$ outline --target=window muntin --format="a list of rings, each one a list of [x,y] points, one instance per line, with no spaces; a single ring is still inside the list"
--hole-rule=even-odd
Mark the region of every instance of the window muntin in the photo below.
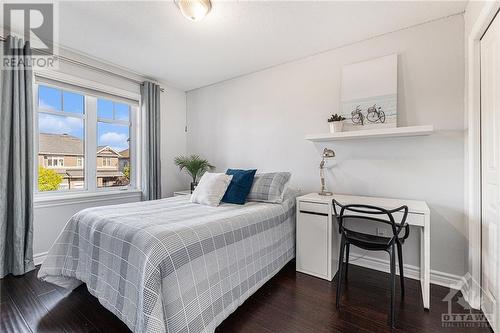
[[[129,122],[130,116],[130,105],[124,103],[116,102],[106,99],[99,98],[97,104],[97,115],[98,119],[105,120],[112,120],[125,122]]]
[[[56,171],[63,179],[57,188],[49,191],[62,191],[85,190],[92,191],[109,188],[136,186],[136,175],[130,171],[135,164],[131,159],[130,151],[135,151],[135,146],[131,145],[136,136],[135,121],[133,117],[137,111],[137,104],[124,102],[122,98],[117,100],[99,97],[91,92],[80,92],[76,90],[60,88],[55,84],[38,83],[38,101],[37,108],[39,133],[70,137],[74,140],[81,140],[81,145],[78,152],[82,153],[69,156],[64,153],[54,153],[52,158],[44,158],[39,156],[39,166]],[[87,150],[96,154],[92,156],[86,156]],[[38,186],[39,193],[48,190]],[[41,143],[39,134],[37,143]],[[96,140],[87,140],[93,136]],[[67,172],[71,177],[68,181]],[[81,178],[76,179],[72,178],[77,176]]]

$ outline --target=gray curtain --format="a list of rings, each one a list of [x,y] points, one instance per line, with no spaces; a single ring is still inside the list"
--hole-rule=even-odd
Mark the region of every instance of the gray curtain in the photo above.
[[[161,198],[161,184],[160,145],[160,86],[154,83],[145,81],[141,86],[141,104],[143,119],[144,139],[142,172],[143,200],[153,200]]]
[[[34,269],[33,254],[33,156],[33,106],[32,71],[30,67],[22,64],[28,63],[31,56],[31,50],[28,42],[24,43],[21,39],[8,36],[5,42],[6,55],[14,59],[20,65],[15,68],[2,69],[2,85],[0,91],[1,108],[0,113],[0,278],[8,274],[21,275]]]

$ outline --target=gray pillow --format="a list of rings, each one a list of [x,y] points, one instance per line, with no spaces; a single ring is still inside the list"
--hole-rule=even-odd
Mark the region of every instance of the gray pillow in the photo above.
[[[285,186],[290,179],[291,175],[289,172],[277,172],[275,173],[268,173],[256,174],[249,194],[247,197],[247,201],[254,201],[274,203],[280,203],[283,201],[283,197]]]

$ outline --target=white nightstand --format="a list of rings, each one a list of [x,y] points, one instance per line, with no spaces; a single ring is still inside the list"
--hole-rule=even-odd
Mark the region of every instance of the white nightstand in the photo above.
[[[191,195],[191,191],[189,190],[183,190],[181,191],[175,191],[174,193],[174,197],[177,196],[187,195]]]

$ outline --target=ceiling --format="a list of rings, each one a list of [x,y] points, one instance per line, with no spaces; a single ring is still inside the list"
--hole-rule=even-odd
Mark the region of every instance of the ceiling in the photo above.
[[[211,13],[201,22],[192,22],[185,19],[172,1],[73,1],[59,3],[59,44],[74,50],[110,62],[187,91],[293,60],[406,27],[465,11],[466,2],[449,1],[437,2],[429,1],[403,2],[355,1],[348,2],[328,1],[262,1],[214,2]]]

